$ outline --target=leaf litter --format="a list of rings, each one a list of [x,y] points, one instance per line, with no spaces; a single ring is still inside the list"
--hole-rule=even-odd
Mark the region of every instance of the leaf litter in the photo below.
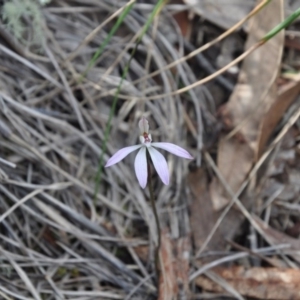
[[[188,86],[202,76],[218,67],[218,48],[223,55],[227,45],[222,44],[194,61],[186,61],[170,71],[166,69],[155,77],[139,82],[149,71],[163,68],[198,46],[193,34],[195,29],[205,37],[200,46],[214,35],[215,28],[207,21],[201,29],[186,17],[179,26],[170,15],[178,11],[177,5],[167,5],[157,21],[156,29],[146,34],[131,65],[122,87],[105,157],[105,161],[119,148],[135,144],[139,134],[135,129],[138,120],[144,113],[140,104],[143,100],[155,140],[167,140],[190,150],[198,159],[188,167],[187,163],[168,155],[168,165],[172,180],[169,186],[164,186],[154,177],[160,219],[163,225],[161,254],[164,262],[160,278],[155,278],[153,250],[156,233],[153,215],[148,202],[149,195],[142,192],[133,174],[133,157],[126,158],[123,163],[104,173],[99,192],[94,200],[95,177],[107,120],[114,93],[129,57],[127,50],[134,46],[136,33],[146,21],[154,3],[137,3],[85,79],[79,84],[78,79],[113,25],[107,18],[123,6],[119,1],[54,1],[41,9],[44,20],[45,43],[38,49],[33,44],[25,48],[4,26],[0,26],[0,35],[4,42],[0,46],[0,134],[0,158],[12,164],[8,165],[0,161],[0,199],[1,247],[0,296],[4,299],[126,299],[188,299],[200,296],[219,299],[220,294],[239,299],[246,297],[263,297],[258,293],[249,293],[249,289],[265,284],[265,300],[272,296],[273,280],[275,274],[278,289],[289,287],[290,294],[297,300],[298,257],[299,217],[298,188],[299,125],[296,118],[299,105],[295,98],[299,92],[298,80],[290,81],[283,76],[278,92],[275,74],[280,69],[283,35],[279,36],[253,54],[241,67],[238,83],[229,102],[223,106],[222,121],[218,120],[216,110],[221,111],[220,103],[225,101],[224,92],[214,93],[215,89],[232,90],[234,73],[228,74],[207,86],[195,88],[192,92],[151,102],[142,98],[171,92],[183,84]],[[250,202],[245,209],[252,218],[248,224],[236,207],[231,208],[224,221],[222,215],[232,197],[226,193],[214,173],[209,155],[216,159],[219,169],[235,192],[246,179],[253,166],[261,160],[276,132],[281,132],[284,138],[270,154],[255,182],[251,184],[242,199]],[[280,22],[279,9],[270,5],[271,15],[270,28]],[[225,125],[231,130],[238,129],[234,136],[224,141],[224,135],[219,136],[220,128]],[[258,38],[264,34],[257,29],[262,21],[256,16],[251,21]],[[254,115],[253,107],[258,106],[263,99],[268,103],[267,108]],[[29,19],[24,17],[28,38],[33,30]],[[275,53],[268,64],[260,52]],[[183,40],[180,30],[184,27],[189,44]],[[252,58],[257,68],[265,66],[268,72],[254,70]],[[234,247],[233,239],[242,244],[244,248]],[[262,262],[278,267],[269,270]],[[231,111],[228,119],[224,113],[224,107]],[[248,44],[253,37],[249,26]],[[199,251],[212,234],[206,248]],[[292,280],[284,281],[290,274],[294,274]],[[201,148],[205,155],[201,165]],[[287,55],[290,66],[293,55]],[[246,110],[242,105],[251,104]],[[221,225],[213,232],[219,221]],[[249,285],[254,279],[256,285]]]

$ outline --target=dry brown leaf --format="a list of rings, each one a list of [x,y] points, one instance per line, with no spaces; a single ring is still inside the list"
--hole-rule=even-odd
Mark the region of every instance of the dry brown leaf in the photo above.
[[[161,264],[160,268],[159,289],[159,293],[158,300],[168,300],[179,299],[179,295],[185,299],[189,299],[189,282],[188,278],[189,272],[189,261],[190,245],[189,238],[185,237],[172,241],[169,234],[167,230],[163,230],[161,238],[160,258]]]
[[[220,190],[218,190],[222,187],[218,184],[218,182],[216,178],[213,178],[213,179],[210,185],[209,184],[209,189],[211,197],[212,207],[213,205],[213,210],[217,212],[227,205],[229,202],[228,198],[223,197]]]
[[[165,230],[161,232],[160,262],[160,268],[159,289],[159,293],[158,300],[169,300],[176,299],[177,291],[176,276],[173,261],[174,263],[173,249],[172,242],[167,231]]]
[[[220,276],[230,285],[241,294],[248,297],[252,297],[265,300],[269,299],[276,300],[300,299],[300,270],[292,269],[266,268],[257,267],[248,269],[242,266],[237,267],[227,268],[218,268],[214,269],[215,273]],[[196,284],[206,290],[221,293],[225,291],[220,286],[204,276],[201,276],[196,279]]]
[[[248,0],[244,1],[240,0],[184,0],[185,4],[190,4],[192,7],[192,11],[213,23],[225,29],[229,28],[246,16],[255,5],[255,0]]]
[[[210,196],[207,176],[207,172],[202,169],[197,169],[197,171],[193,172],[188,175],[187,183],[191,192],[190,195],[190,223],[193,240],[197,250],[200,249],[212,230],[219,217],[221,216],[222,212],[214,209]],[[227,244],[226,239],[231,239],[236,231],[236,224],[239,224],[243,220],[243,216],[235,209],[231,209],[223,220],[221,225],[216,231],[207,245],[206,250],[224,250]],[[202,258],[202,263],[210,261],[214,258],[211,257]],[[219,199],[219,204],[220,206],[225,199]],[[211,185],[212,187],[214,184],[214,179]]]
[[[257,223],[264,234],[263,236],[266,240],[269,243],[273,245],[285,244],[289,244],[290,246],[290,250],[300,251],[300,240],[298,239],[293,238],[279,231],[272,228],[271,227],[256,216],[253,216],[254,219],[256,223]],[[296,260],[296,261],[300,262],[300,255],[296,253],[294,253],[288,254]]]
[[[183,35],[188,41],[192,31],[192,24],[188,16],[188,12],[186,11],[181,11],[179,12],[174,14],[173,16],[179,27],[181,31],[182,37]],[[172,0],[168,3],[173,4],[183,4],[183,1],[181,0]]]
[[[213,227],[219,215],[214,209],[212,203],[209,193],[208,187],[208,183],[207,174],[206,170],[198,168],[195,172],[189,173],[187,181],[189,187],[191,192],[190,207],[190,225],[194,243],[197,249],[200,249],[203,243],[206,239]],[[214,250],[219,250],[223,249],[225,245],[225,241],[223,239],[222,234],[218,229],[214,236],[214,237],[208,245],[207,249]]]
[[[300,90],[300,80],[289,83],[283,86],[280,90],[278,94],[277,98],[267,113],[264,118],[259,131],[260,134],[258,144],[257,154],[256,161],[260,158],[265,147],[273,131],[287,109],[292,103],[299,94]]]
[[[194,14],[200,15],[204,19],[209,21],[213,24],[215,24],[224,29],[228,29],[232,27],[249,13],[251,9],[255,6],[256,2],[255,0],[184,0],[182,1],[191,6],[190,10]],[[300,4],[300,0],[294,0],[290,1],[285,1],[285,12],[286,16],[289,16],[291,12],[292,12],[299,8]],[[245,23],[244,29],[248,32],[248,27]],[[268,9],[268,7],[265,8]]]
[[[134,250],[138,256],[143,262],[147,262],[149,258],[149,246],[147,245],[140,245],[132,248],[134,249]]]
[[[190,299],[189,280],[189,273],[190,253],[191,249],[190,238],[188,237],[183,237],[173,242],[176,253],[176,260],[173,262],[175,266],[174,267],[176,271],[177,284],[178,288],[178,299]]]
[[[237,134],[231,138],[221,140],[218,149],[218,166],[222,174],[234,192],[238,190],[249,172],[255,160],[255,154],[257,150],[261,125],[267,112],[274,103],[276,99],[276,93],[275,80],[279,69],[283,47],[283,33],[280,33],[264,45],[250,55],[244,60],[236,87],[228,102],[223,110],[223,117],[234,127],[241,125]],[[247,49],[256,42],[270,30],[283,20],[283,4],[281,0],[279,1],[271,1],[267,8],[261,11],[253,17],[248,38],[246,45]],[[229,197],[222,187],[221,197]]]
[[[221,140],[219,143],[219,152],[222,151],[222,154],[218,156],[218,160],[217,162],[221,172],[230,187],[236,192],[243,182],[251,169],[253,163],[253,159],[254,153],[252,148],[246,143],[236,138],[229,140]],[[224,188],[219,181],[215,179],[216,181],[213,187],[211,187],[211,196],[213,204],[221,201],[218,199],[223,199],[224,206],[219,206],[219,210],[223,208],[229,202],[230,198],[224,190]],[[226,203],[224,199],[228,199]]]

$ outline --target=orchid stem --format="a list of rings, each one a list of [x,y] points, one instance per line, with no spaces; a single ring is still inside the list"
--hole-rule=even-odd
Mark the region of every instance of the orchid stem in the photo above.
[[[156,207],[154,195],[151,173],[151,160],[147,151],[147,157],[148,177],[148,187],[150,196],[150,200],[155,219],[156,226],[157,230],[157,245],[155,248],[155,265],[157,276],[157,280],[159,280],[160,269],[160,265],[159,255],[161,243],[161,232],[159,219]]]

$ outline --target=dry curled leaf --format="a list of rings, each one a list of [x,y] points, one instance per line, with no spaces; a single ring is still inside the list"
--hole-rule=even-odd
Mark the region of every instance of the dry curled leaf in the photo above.
[[[218,151],[218,166],[225,179],[234,192],[238,190],[248,174],[255,160],[258,147],[261,127],[264,121],[265,116],[276,99],[276,79],[280,65],[283,46],[283,33],[280,33],[267,43],[255,51],[244,60],[236,87],[224,109],[222,114],[232,125],[235,129],[236,134],[233,137],[224,139],[220,141]],[[246,48],[250,47],[257,42],[270,30],[283,20],[283,1],[272,1],[269,5],[254,16],[251,22]],[[229,197],[224,189],[220,192],[222,197]]]
[[[248,269],[242,266],[237,267],[225,268],[218,268],[214,269],[215,273],[223,278],[230,285],[242,295],[248,297],[252,297],[265,300],[269,299],[276,300],[287,300],[291,299],[295,300],[300,299],[300,270],[292,269],[268,268],[255,267]],[[214,282],[204,276],[202,276],[196,279],[196,284],[206,290],[218,293],[224,292],[223,288]]]
[[[184,0],[185,4],[190,4],[192,7],[192,12],[198,14],[204,18],[217,25],[225,29],[229,28],[246,16],[255,5],[255,0],[248,0],[244,1],[240,0]]]
[[[189,271],[189,261],[190,245],[188,237],[183,237],[176,240],[171,240],[170,236],[167,231],[163,229],[161,238],[160,259],[161,263],[160,268],[159,289],[159,293],[158,300],[163,300],[182,299],[179,297],[184,297],[184,299],[189,299],[189,283],[188,279]]]
[[[299,94],[300,90],[300,81],[299,79],[296,81],[290,82],[283,86],[279,91],[276,99],[265,116],[261,125],[261,128],[259,132],[259,138],[256,159],[257,160],[260,158],[267,143],[270,137],[276,126],[288,108]]]
[[[213,227],[219,215],[214,208],[209,192],[209,188],[206,170],[198,168],[195,172],[191,172],[188,176],[187,182],[191,192],[190,195],[190,223],[193,240],[196,247],[196,249],[200,249]],[[225,243],[222,237],[222,233],[218,230],[211,241],[208,245],[208,249],[213,250],[221,250],[225,247]]]
[[[293,238],[287,235],[286,234],[274,229],[264,222],[259,218],[257,216],[253,216],[253,217],[255,221],[259,226],[264,235],[263,236],[267,242],[268,242],[273,245],[286,244],[290,245],[290,249],[293,250],[297,250],[290,254],[291,258],[292,256],[296,261],[300,262],[300,255],[298,254],[300,250],[300,240],[298,239]]]

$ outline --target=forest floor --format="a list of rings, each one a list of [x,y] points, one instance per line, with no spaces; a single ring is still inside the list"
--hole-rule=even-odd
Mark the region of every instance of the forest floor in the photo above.
[[[244,0],[170,1],[158,11],[148,31],[140,35],[157,1],[79,0],[52,1],[42,6],[33,0],[24,0],[24,7],[18,1],[3,1],[0,31],[0,299],[161,299],[300,299],[300,97],[300,38],[299,23],[295,22],[263,45],[257,45],[265,35],[300,6],[300,1],[271,1],[259,10],[254,8],[260,2]],[[133,153],[111,168],[104,168],[106,161],[121,148],[140,143],[138,123],[143,116],[149,120],[152,141],[173,143],[193,154],[194,160],[183,159],[162,150],[167,160],[170,177],[170,184],[164,186],[153,167],[150,174],[160,226],[158,233],[149,190],[141,188],[135,174]],[[134,3],[120,27],[110,36],[118,18],[130,3]],[[103,48],[99,57],[92,59],[99,48]],[[159,244],[159,256],[156,262],[156,249]]]

